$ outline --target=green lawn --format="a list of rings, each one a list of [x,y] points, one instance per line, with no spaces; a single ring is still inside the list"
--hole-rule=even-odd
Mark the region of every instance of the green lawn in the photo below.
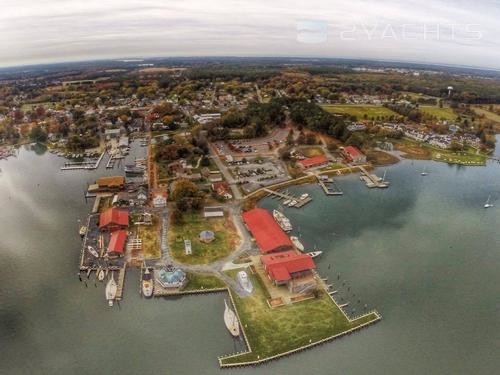
[[[321,147],[317,146],[304,146],[306,147],[301,147],[297,150],[300,152],[306,157],[310,158],[311,157],[319,156],[324,155],[324,153]]]
[[[231,292],[242,324],[253,352],[233,356],[222,359],[222,364],[232,364],[263,359],[316,342],[373,320],[378,319],[374,313],[350,323],[340,310],[332,301],[326,293],[322,292],[318,298],[308,300],[275,309],[270,309],[267,304],[263,287],[255,275],[250,275],[254,288],[253,294],[245,298],[239,298],[236,294]]]
[[[491,121],[493,121],[499,123],[500,123],[500,115],[497,114],[493,112],[491,112],[486,109],[479,107],[473,107],[473,111],[477,113],[479,115],[484,115],[485,118]]]
[[[227,256],[234,250],[238,240],[238,236],[233,223],[228,217],[218,218],[204,219],[200,213],[191,213],[184,213],[184,223],[181,225],[170,225],[168,239],[171,252],[175,259],[182,263],[191,264],[207,264]],[[199,240],[199,233],[204,230],[209,230],[215,232],[215,240],[211,243],[204,243]],[[186,256],[184,246],[184,239],[190,239],[192,247],[192,254]]]
[[[439,120],[446,120],[451,121],[456,120],[457,116],[457,115],[453,110],[453,109],[449,107],[445,107],[441,108],[437,106],[420,106],[419,108],[421,112],[422,112],[429,115],[434,116]]]
[[[322,105],[322,108],[331,113],[357,116],[355,117],[359,120],[365,119],[365,114],[367,119],[375,119],[378,117],[382,118],[389,117],[393,115],[397,115],[396,113],[386,107],[373,105]]]
[[[225,288],[226,286],[224,282],[215,276],[196,273],[187,273],[188,284],[186,286],[182,291],[198,290],[203,289],[208,289]]]

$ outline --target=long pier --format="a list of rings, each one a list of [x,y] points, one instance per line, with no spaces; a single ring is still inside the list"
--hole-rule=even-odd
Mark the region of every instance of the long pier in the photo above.
[[[96,161],[73,162],[66,162],[64,166],[59,169],[63,170],[83,170],[81,169],[90,170],[94,170],[98,168],[105,154],[105,150]]]
[[[334,196],[338,196],[343,195],[343,191],[340,190],[333,179],[334,178],[331,178],[325,181],[318,177],[318,182],[319,184],[322,188],[326,195]]]
[[[267,188],[263,188],[263,191],[276,196],[282,199],[289,200],[295,200],[297,203],[291,207],[300,208],[312,201],[312,198],[308,196],[305,198],[301,199],[300,197],[296,197],[293,195],[272,190]]]
[[[121,267],[118,272],[117,289],[116,298],[117,300],[121,300],[122,299],[124,286],[126,270],[126,265],[124,265],[122,269]]]

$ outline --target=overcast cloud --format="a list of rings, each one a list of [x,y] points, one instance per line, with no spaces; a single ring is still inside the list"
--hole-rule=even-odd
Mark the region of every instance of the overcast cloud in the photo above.
[[[0,0],[0,66],[109,58],[164,56],[286,56],[365,58],[479,66],[500,69],[500,21],[500,2],[484,0],[469,1],[433,0],[425,1],[371,0],[310,0],[298,2],[283,0],[232,1],[228,0],[190,0],[184,1],[150,0]],[[297,21],[326,21],[327,42],[322,43],[301,43],[297,41]],[[301,30],[299,41],[315,40],[311,33]]]

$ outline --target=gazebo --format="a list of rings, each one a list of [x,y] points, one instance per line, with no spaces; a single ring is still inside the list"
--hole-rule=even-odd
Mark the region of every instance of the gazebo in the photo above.
[[[215,236],[214,232],[206,230],[200,232],[199,237],[200,241],[206,243],[210,243],[215,240]]]

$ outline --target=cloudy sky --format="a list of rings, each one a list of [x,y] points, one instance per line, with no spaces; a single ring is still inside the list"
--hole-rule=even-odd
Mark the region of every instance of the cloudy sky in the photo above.
[[[479,66],[500,69],[500,2],[487,0],[464,1],[460,0],[305,0],[301,1],[279,0],[177,0],[0,0],[0,66],[110,58],[162,56],[286,56],[365,58]]]

